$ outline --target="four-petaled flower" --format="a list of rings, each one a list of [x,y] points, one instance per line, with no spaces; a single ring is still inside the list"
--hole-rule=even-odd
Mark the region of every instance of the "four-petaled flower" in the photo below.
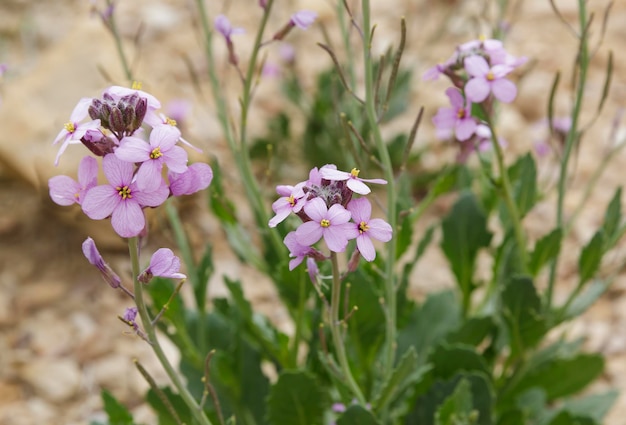
[[[55,166],[58,165],[61,156],[70,144],[80,144],[82,138],[88,130],[97,130],[100,126],[100,120],[96,119],[85,123],[81,123],[82,120],[88,116],[88,109],[91,104],[92,100],[91,98],[82,98],[75,107],[70,117],[70,120],[65,124],[63,129],[58,134],[53,143],[53,146],[63,140],[63,142],[54,161]]]
[[[176,128],[169,125],[161,125],[154,128],[150,134],[149,143],[137,137],[125,137],[115,151],[115,155],[122,160],[131,163],[141,163],[136,175],[138,189],[146,191],[152,191],[157,189],[162,183],[161,171],[165,163],[172,172],[181,173],[187,171],[187,154],[184,149],[175,145],[180,137],[180,133]]]
[[[161,204],[167,199],[169,192],[167,185],[160,178],[160,184],[156,190],[147,192],[140,189],[138,178],[134,180],[134,164],[118,159],[113,153],[103,157],[103,171],[110,184],[96,186],[88,191],[82,203],[82,208],[86,215],[95,220],[99,220],[111,216],[111,222],[114,229],[120,236],[127,238],[136,236],[145,228],[145,219],[142,207],[155,207]]]
[[[221,14],[215,17],[214,24],[215,28],[219,33],[223,35],[227,42],[231,43],[232,41],[231,36],[234,35],[241,34],[245,33],[245,29],[237,27],[233,27],[229,19],[225,15]]]
[[[464,63],[467,73],[472,77],[465,86],[465,93],[469,101],[477,103],[482,103],[491,92],[497,100],[507,103],[513,102],[517,94],[517,89],[514,83],[504,77],[514,69],[507,65],[495,65],[490,67],[485,58],[481,56],[476,55],[465,58]]]
[[[275,216],[269,220],[268,227],[275,227],[287,217],[291,212],[298,213],[304,205],[304,198],[305,194],[303,190],[304,183],[300,183],[295,186],[285,185],[280,185],[276,187],[276,191],[281,197],[272,204],[272,208],[275,213]]]
[[[371,238],[384,242],[390,241],[392,237],[392,228],[388,223],[381,219],[371,219],[371,203],[365,198],[358,198],[350,201],[347,206],[348,211],[351,213],[355,228],[358,233],[356,240],[357,248],[365,260],[372,261],[376,258],[376,252],[372,242]]]
[[[67,206],[75,203],[82,204],[85,194],[88,190],[97,185],[98,167],[97,159],[87,156],[81,160],[78,170],[78,182],[67,176],[63,175],[55,176],[49,179],[49,191],[51,199],[58,205]]]
[[[182,173],[168,172],[168,176],[170,192],[174,196],[189,195],[207,188],[210,184],[213,178],[213,172],[210,166],[204,163],[195,163],[189,166],[188,166],[186,171]]]
[[[295,257],[289,261],[289,270],[291,271],[301,263],[305,257],[313,252],[313,250],[310,246],[299,243],[295,230],[286,235],[283,241],[285,245],[286,245],[290,252],[290,257]]]
[[[180,259],[168,248],[160,248],[152,255],[149,267],[147,268],[139,275],[138,280],[143,283],[148,283],[154,275],[155,276],[178,279],[185,279],[186,275],[179,273],[180,267]]]
[[[370,188],[362,182],[365,182],[379,184],[388,184],[384,179],[363,179],[358,177],[360,170],[354,168],[349,172],[340,171],[329,167],[322,167],[319,171],[322,178],[334,181],[343,181],[347,180],[346,186],[354,192],[362,195],[366,195],[371,192]]]
[[[296,236],[298,244],[311,246],[323,237],[329,249],[334,252],[343,252],[349,240],[358,237],[358,231],[353,225],[349,223],[351,216],[349,211],[339,204],[333,204],[329,209],[321,198],[314,198],[307,203],[304,207],[304,211],[311,220],[300,225],[296,231]]]
[[[302,10],[295,13],[291,16],[290,21],[292,25],[304,30],[308,29],[314,22],[318,16],[316,12],[306,10]]]
[[[441,139],[449,139],[454,130],[455,137],[460,141],[464,141],[468,139],[474,134],[477,125],[476,121],[471,115],[471,104],[467,101],[467,105],[460,91],[456,88],[447,88],[446,94],[450,100],[452,108],[440,108],[432,120],[437,132],[437,136]]]

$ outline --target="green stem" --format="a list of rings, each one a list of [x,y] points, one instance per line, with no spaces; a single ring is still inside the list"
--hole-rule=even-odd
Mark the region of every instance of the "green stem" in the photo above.
[[[339,320],[339,315],[341,288],[341,280],[336,252],[331,252],[332,272],[333,276],[331,293],[330,314],[330,327],[333,341],[338,361],[347,384],[352,391],[354,395],[362,406],[366,406],[366,401],[361,391],[352,374],[348,361],[343,340],[342,340],[340,327],[343,322]]]
[[[138,240],[136,236],[128,240],[132,271],[136,305],[150,346],[153,350],[163,368],[178,391],[181,397],[190,410],[196,421],[202,425],[211,425],[210,421],[189,392],[181,380],[179,375],[172,366],[163,351],[156,334],[156,329],[153,324],[143,297],[143,286],[137,279],[140,273],[138,249]]]
[[[396,202],[395,179],[389,153],[383,140],[377,120],[375,102],[373,67],[370,49],[371,45],[370,0],[362,0],[363,24],[363,48],[365,75],[365,88],[366,92],[365,105],[367,120],[372,132],[379,156],[384,167],[385,177],[388,183],[387,192],[387,219],[392,229],[396,230]],[[387,243],[387,255],[385,273],[386,321],[386,337],[383,369],[385,379],[391,375],[395,358],[396,344],[396,311],[397,307],[395,279],[393,266],[395,261],[395,251],[396,247],[395,236]]]
[[[304,273],[300,273],[299,286],[299,291],[298,308],[295,319],[295,333],[291,350],[291,367],[297,367],[298,361],[298,353],[300,344],[302,337],[302,326],[304,317],[306,298],[306,278]]]
[[[118,30],[117,25],[115,18],[115,11],[109,16],[109,28],[114,39],[117,52],[119,58],[121,62],[124,73],[130,84],[133,80],[132,72],[128,63],[123,47],[121,37]]]
[[[572,124],[570,130],[567,134],[563,155],[561,159],[560,170],[558,184],[558,192],[556,222],[557,228],[562,228],[564,224],[564,203],[570,158],[578,139],[578,124],[586,82],[589,59],[587,40],[587,26],[588,24],[585,0],[578,0],[579,14],[579,22],[581,35],[579,55],[577,63],[579,73],[577,83],[575,101],[571,116]],[[548,286],[546,293],[546,309],[551,308],[559,256],[558,252],[551,264]]]

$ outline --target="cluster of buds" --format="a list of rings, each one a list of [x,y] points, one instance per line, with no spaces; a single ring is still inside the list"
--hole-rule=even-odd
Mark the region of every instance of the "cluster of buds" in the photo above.
[[[290,262],[289,267],[291,271],[305,259],[321,261],[327,258],[322,252],[313,246],[322,239],[331,252],[344,252],[350,240],[356,239],[356,252],[368,261],[374,260],[376,252],[371,238],[387,243],[392,238],[392,227],[382,219],[371,219],[371,204],[366,197],[353,198],[353,194],[364,195],[370,194],[370,189],[365,183],[387,184],[384,179],[359,179],[359,170],[354,169],[350,172],[338,171],[336,165],[330,165],[312,169],[309,174],[309,179],[294,186],[282,185],[277,187],[277,193],[282,196],[272,204],[275,215],[269,222],[269,227],[274,227],[284,220],[292,213],[298,216],[302,222],[297,229],[286,236],[284,242],[290,252],[290,257],[294,257]]]
[[[169,196],[188,195],[208,187],[212,179],[212,170],[208,164],[198,163],[188,166],[188,153],[178,143],[193,147],[183,139],[175,121],[157,113],[161,103],[153,96],[138,89],[113,86],[104,91],[101,98],[84,98],[79,101],[66,124],[55,139],[54,144],[62,143],[55,161],[55,166],[67,147],[74,144],[84,144],[94,156],[88,155],[81,160],[78,171],[78,182],[67,176],[55,176],[49,180],[50,197],[59,205],[79,204],[87,216],[96,220],[111,218],[113,228],[121,236],[127,238],[138,236],[145,228],[144,208],[160,206]],[[97,157],[101,157],[103,171],[108,180],[108,184],[98,185],[98,167]],[[144,123],[151,129],[148,136],[144,128]],[[167,180],[162,176],[167,167]]]
[[[508,53],[500,40],[490,39],[478,39],[460,45],[450,59],[427,70],[422,78],[433,81],[443,75],[449,78],[454,87],[445,90],[452,107],[440,108],[433,119],[438,139],[449,139],[453,137],[466,146],[461,149],[467,151],[467,147],[484,149],[491,140],[491,131],[486,123],[472,113],[472,104],[481,104],[486,114],[492,114],[494,99],[506,103],[512,102],[517,97],[517,87],[512,81],[506,78],[512,71],[526,62],[526,57],[517,58]]]

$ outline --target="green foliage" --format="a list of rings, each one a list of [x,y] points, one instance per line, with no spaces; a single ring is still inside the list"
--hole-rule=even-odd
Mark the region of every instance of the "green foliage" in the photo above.
[[[362,407],[357,405],[353,405],[348,408],[337,421],[337,425],[380,425],[380,423],[375,417],[372,413]]]
[[[126,407],[121,404],[109,391],[103,389],[101,394],[104,410],[108,417],[108,425],[134,425],[133,417]]]
[[[560,251],[563,234],[562,229],[558,228],[547,234],[537,241],[533,250],[530,256],[529,270],[533,276],[537,275],[541,269],[545,265],[556,257]]]
[[[269,393],[267,419],[271,425],[293,424],[298,425],[323,425],[323,412],[328,404],[328,400],[319,384],[313,375],[305,371],[284,370],[280,375],[277,382],[273,385]]]

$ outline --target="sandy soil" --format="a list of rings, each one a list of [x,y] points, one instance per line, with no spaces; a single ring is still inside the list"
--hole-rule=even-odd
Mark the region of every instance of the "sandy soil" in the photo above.
[[[145,385],[130,361],[137,356],[149,369],[155,362],[142,341],[127,335],[116,317],[128,304],[126,298],[107,287],[83,258],[79,246],[88,234],[96,240],[109,262],[122,274],[129,274],[124,247],[106,223],[88,222],[77,209],[56,207],[47,197],[46,179],[56,174],[73,174],[82,152],[70,149],[57,169],[52,165],[56,150],[51,143],[81,96],[96,96],[110,83],[99,68],[116,83],[124,83],[112,40],[97,18],[91,17],[88,2],[76,0],[45,2],[29,0],[3,0],[0,6],[0,60],[11,67],[0,84],[0,252],[0,425],[81,424],[99,416],[101,388],[107,388],[134,410],[138,420],[150,421],[150,412],[141,404]],[[194,106],[184,129],[186,138],[226,164],[231,160],[207,98],[206,81],[200,94],[192,88],[184,57],[204,76],[203,54],[194,24],[193,1],[140,0],[119,3],[119,19],[136,74],[146,89],[166,103],[183,98]],[[412,110],[386,131],[405,128],[422,104],[429,119],[445,101],[446,82],[424,83],[418,78],[425,69],[448,58],[456,44],[473,38],[487,30],[484,17],[494,13],[481,7],[495,2],[471,1],[386,0],[374,3],[377,32],[374,50],[380,53],[397,40],[399,16],[407,17],[408,43],[403,65],[415,70]],[[509,141],[508,156],[532,149],[537,135],[534,123],[544,117],[551,83],[557,69],[563,73],[556,114],[565,114],[572,103],[567,88],[577,42],[544,0],[529,0],[513,15],[506,17],[513,26],[506,43],[514,54],[528,56],[534,63],[520,83],[520,97],[502,113],[502,135]],[[586,122],[591,118],[601,92],[608,51],[614,49],[614,80],[602,117],[590,129],[578,157],[576,171],[566,205],[570,212],[580,198],[582,187],[600,161],[602,151],[610,141],[611,123],[626,98],[626,57],[621,50],[626,36],[626,2],[615,2],[602,48],[598,51],[589,77],[588,106],[584,113]],[[608,358],[606,375],[595,387],[626,390],[626,279],[620,277],[612,288],[584,317],[569,325],[570,336],[585,336],[587,349],[602,351]],[[247,268],[240,266],[224,244],[218,224],[208,215],[200,198],[188,201],[187,223],[198,241],[212,240],[220,254],[218,274],[244,277],[246,292],[257,308],[285,328],[289,327],[271,289]],[[606,167],[604,177],[568,243],[570,247],[560,271],[560,294],[567,290],[576,262],[577,247],[588,240],[600,223],[604,208],[622,178],[626,157],[624,153]],[[314,45],[323,38],[319,26],[292,36],[304,81],[311,82],[316,72],[331,65],[328,57]],[[417,275],[429,275],[428,284],[417,278],[413,290],[416,296],[450,285],[450,275],[440,254],[433,249],[419,266]],[[276,81],[268,78],[260,87],[250,127],[252,135],[264,130],[264,118],[281,107]],[[280,8],[273,27],[279,28],[292,11],[305,8],[319,11],[321,23],[333,31],[331,2],[293,1]],[[240,0],[227,7],[211,6],[212,15],[226,10],[236,26],[253,28],[261,13]],[[539,205],[525,223],[533,237],[543,234],[554,218],[549,202]],[[149,242],[151,246],[173,246],[164,215],[157,212],[150,217],[152,229],[163,230]],[[622,394],[606,421],[608,425],[622,424],[626,408],[626,394]],[[455,157],[452,147],[438,147],[425,158],[436,165]],[[591,4],[596,16],[592,39],[599,39],[601,18],[606,0]],[[566,21],[576,22],[575,1],[558,1]],[[418,137],[417,146],[433,143],[433,131],[427,119]],[[236,40],[240,58],[245,58],[252,40],[251,31]],[[540,162],[542,176],[550,176],[555,166],[547,157]],[[607,267],[615,266],[624,256],[623,245],[607,260]],[[269,49],[269,60],[278,61],[278,49]],[[131,41],[142,27],[138,47]],[[223,59],[220,65],[225,74],[231,71]],[[211,294],[220,293],[219,284],[214,283]],[[444,205],[434,207],[433,216],[441,212]],[[223,57],[223,47],[218,43],[218,57]],[[242,196],[236,183],[232,193]]]

